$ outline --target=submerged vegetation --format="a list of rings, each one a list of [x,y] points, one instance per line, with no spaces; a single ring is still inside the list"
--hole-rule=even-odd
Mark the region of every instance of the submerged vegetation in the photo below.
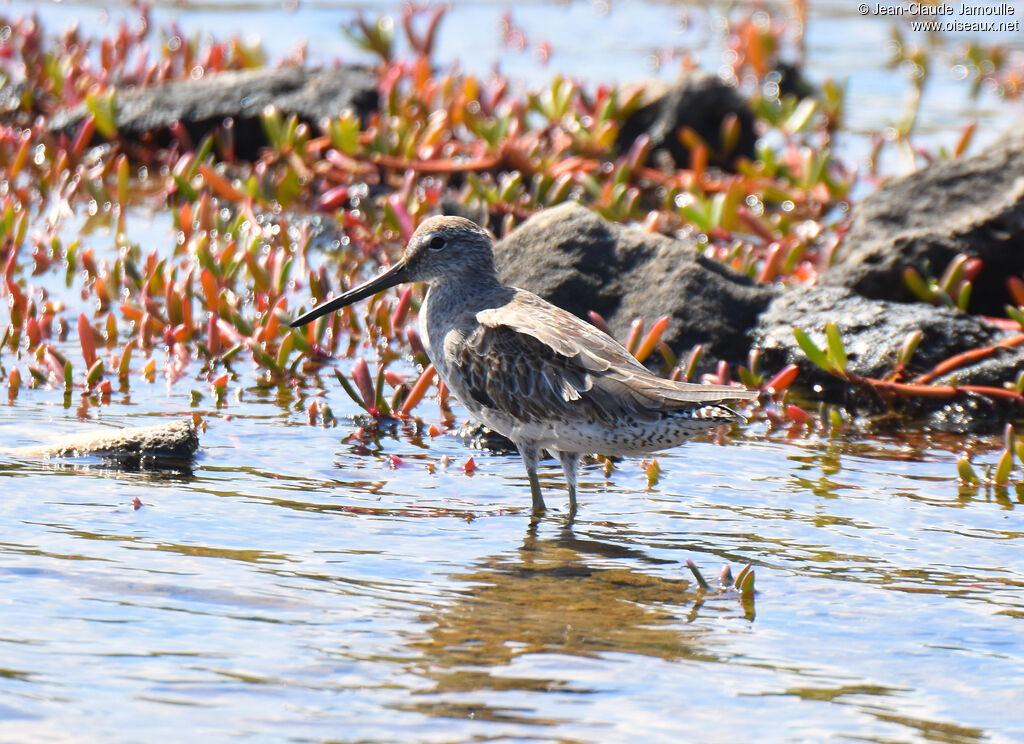
[[[847,228],[858,172],[832,155],[829,148],[843,118],[844,88],[828,81],[819,90],[781,85],[785,60],[799,59],[802,40],[762,11],[735,18],[728,35],[731,75],[748,97],[761,135],[755,159],[739,158],[732,172],[713,165],[730,159],[740,137],[740,120],[726,115],[714,145],[690,129],[681,134],[689,162],[666,169],[645,134],[621,152],[615,146],[623,123],[645,103],[640,86],[585,85],[556,75],[544,88],[520,94],[498,74],[484,81],[455,68],[439,70],[431,56],[443,10],[406,11],[400,22],[409,56],[398,53],[393,23],[356,20],[347,33],[374,61],[380,108],[364,117],[351,110],[312,124],[269,107],[261,116],[267,145],[253,163],[237,157],[232,121],[195,142],[184,125],[171,126],[166,141],[127,139],[117,131],[120,91],[264,65],[264,51],[241,41],[188,38],[175,28],[154,30],[146,13],[102,40],[87,38],[74,29],[53,35],[34,18],[0,21],[0,99],[5,111],[0,131],[0,256],[9,321],[3,331],[0,369],[12,401],[24,387],[63,390],[67,405],[101,406],[160,375],[171,385],[203,383],[191,392],[194,406],[209,395],[218,409],[241,390],[238,365],[254,365],[259,386],[287,391],[315,425],[335,425],[336,417],[319,396],[337,357],[352,358],[351,371],[332,375],[366,416],[351,437],[361,441],[383,423],[406,422],[435,436],[454,423],[446,391],[425,356],[412,319],[423,296],[418,288],[383,294],[298,330],[287,326],[307,296],[321,301],[395,255],[420,221],[447,202],[484,212],[501,235],[541,209],[569,200],[581,201],[609,220],[639,224],[647,231],[694,236],[707,254],[763,283],[808,284],[825,269]],[[764,391],[757,414],[791,437],[815,430],[837,434],[852,423],[852,413],[832,405],[809,410],[789,393],[800,381],[800,366],[761,371],[756,352],[736,371],[694,349],[679,359],[661,340],[667,319],[637,319],[625,344],[642,360],[659,360],[666,376],[728,383],[735,373],[744,384]],[[878,398],[954,397],[965,392],[1022,403],[1024,373],[1002,387],[935,385],[936,377],[992,350],[968,351],[910,379],[904,373],[921,338],[910,335],[886,379],[859,377],[847,369],[843,337],[833,324],[822,349],[800,328],[795,331],[809,363]],[[907,266],[906,284],[921,300],[965,308],[982,262],[963,256],[936,278]],[[1020,95],[1019,73],[1009,55],[976,47],[966,53],[973,84],[995,84],[1007,96]],[[1008,426],[997,464],[979,477],[965,454],[958,469],[965,486],[1014,482],[1014,459],[1024,452]],[[890,138],[877,138],[874,162],[890,147],[916,164],[965,151],[974,130],[969,126],[953,153],[932,155],[913,145],[913,110]],[[132,222],[169,207],[174,239],[166,245],[145,244],[133,235]],[[1008,307],[1005,328],[1024,328],[1024,278],[1010,276],[1006,284],[1018,307]],[[88,113],[74,131],[51,127],[55,115],[81,105]],[[897,58],[926,71],[927,54],[900,42]],[[422,414],[421,403],[436,397],[441,414]],[[395,361],[414,361],[413,373]]]

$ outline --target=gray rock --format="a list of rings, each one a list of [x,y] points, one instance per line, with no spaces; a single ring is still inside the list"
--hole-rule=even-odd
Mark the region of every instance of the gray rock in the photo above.
[[[811,363],[796,342],[792,329],[804,329],[821,349],[826,347],[825,325],[834,321],[841,331],[848,360],[847,370],[864,377],[884,378],[894,369],[902,343],[910,333],[920,329],[924,336],[905,373],[910,378],[931,370],[936,364],[962,352],[992,345],[1009,334],[980,318],[953,309],[917,303],[897,303],[863,298],[845,287],[794,287],[771,303],[753,332],[754,345],[761,351],[762,369],[770,373],[794,362],[802,368],[799,379],[803,384],[820,386],[821,397],[830,402],[842,402],[861,410],[883,410],[883,401],[866,391],[857,390]],[[987,431],[1009,412],[1004,403],[966,394],[954,400],[920,397],[901,401],[900,408],[908,414],[927,416],[931,427],[954,431]],[[957,370],[934,381],[936,385],[974,384],[1001,387],[1003,382],[1013,379],[1024,366],[1024,347],[1006,348],[975,364]]]
[[[630,323],[639,316],[649,325],[665,314],[672,318],[662,339],[678,354],[701,342],[712,359],[743,360],[749,347],[746,334],[775,294],[773,289],[756,284],[751,278],[699,253],[695,245],[611,223],[577,203],[569,202],[538,213],[496,245],[495,256],[501,278],[508,284],[529,290],[584,319],[591,309],[602,315],[620,342],[628,335]]]
[[[199,446],[199,438],[195,427],[189,418],[152,426],[99,431],[76,435],[51,444],[2,450],[6,453],[22,457],[45,458],[59,458],[94,457],[121,462],[133,460],[136,464],[158,466],[175,463],[185,463],[191,460]]]
[[[981,433],[991,433],[995,427],[1014,417],[1020,418],[1022,409],[1011,404],[975,394],[950,401],[934,411],[928,410],[928,401],[919,401],[921,407],[927,415],[927,424],[930,428],[943,431]],[[1024,346],[997,349],[993,354],[970,366],[959,368],[937,378],[934,385],[970,385],[1002,387],[1004,382],[1015,381],[1017,374],[1024,369]]]
[[[985,265],[974,284],[970,309],[977,313],[1000,315],[1009,299],[1005,285],[1005,276],[1024,273],[1024,134],[1015,134],[977,155],[936,164],[911,175],[883,185],[856,207],[851,228],[837,250],[837,261],[822,277],[823,283],[849,287],[868,297],[906,302],[917,299],[905,288],[902,273],[907,265],[919,269],[927,262],[937,276],[959,252],[983,259]]]
[[[455,431],[454,436],[469,448],[500,454],[514,454],[518,452],[513,442],[502,434],[498,433],[475,421],[466,421]]]
[[[727,114],[736,114],[740,125],[740,136],[734,149],[718,158],[713,152],[711,162],[721,167],[732,169],[738,157],[754,158],[757,138],[754,129],[754,116],[749,106],[736,90],[715,76],[701,71],[690,71],[667,90],[654,90],[661,82],[652,82],[648,94],[652,99],[631,115],[622,125],[616,143],[620,151],[626,151],[641,134],[650,134],[652,147],[668,153],[678,167],[689,166],[689,152],[679,139],[679,131],[686,126],[693,130],[716,151],[721,150],[721,125]]]
[[[992,434],[1003,415],[1002,407],[990,399],[977,395],[972,396],[962,396],[944,403],[935,410],[926,412],[924,424],[929,430],[963,434]]]
[[[354,110],[362,119],[378,108],[379,99],[375,79],[369,70],[359,67],[343,67],[313,70],[297,67],[283,67],[227,72],[194,80],[183,80],[117,92],[117,124],[120,137],[139,140],[152,136],[157,144],[165,144],[169,139],[166,131],[175,121],[180,121],[195,141],[221,126],[225,118],[233,118],[235,156],[245,159],[255,159],[260,148],[267,144],[259,117],[267,105],[274,105],[286,116],[296,114],[301,121],[314,124],[326,117],[336,117],[346,109]],[[88,114],[85,105],[55,115],[49,123],[49,130],[73,134]]]
[[[811,364],[795,340],[793,328],[805,330],[820,348],[825,348],[825,325],[836,321],[844,339],[849,370],[860,376],[882,378],[894,367],[901,346],[908,335],[919,328],[924,335],[912,361],[910,374],[923,373],[939,362],[962,351],[992,344],[1005,333],[993,325],[973,316],[948,308],[916,303],[896,303],[863,298],[845,287],[793,287],[775,299],[761,317],[753,333],[754,344],[761,352],[762,367],[769,372],[794,362],[801,366],[801,380],[827,384],[839,384],[837,379]]]
[[[0,88],[0,121],[21,126],[30,126],[31,118],[39,113],[35,111],[22,111],[23,100],[27,87],[25,83],[7,80]]]

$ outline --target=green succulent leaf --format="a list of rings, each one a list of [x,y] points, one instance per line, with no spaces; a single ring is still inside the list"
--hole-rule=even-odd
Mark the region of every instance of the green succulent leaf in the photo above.
[[[799,346],[811,362],[820,368],[829,371],[833,371],[827,355],[823,350],[819,348],[805,331],[798,328],[794,328],[794,335]]]
[[[701,590],[707,591],[711,588],[695,564],[691,559],[687,559],[686,564],[697,582]]]
[[[993,477],[993,482],[997,485],[1004,485],[1008,483],[1013,464],[1014,456],[1012,451],[1007,448],[1002,454],[996,466]]]
[[[831,364],[836,370],[845,371],[847,366],[847,357],[840,331],[836,323],[831,322],[826,325],[826,334],[828,349],[828,359]]]
[[[971,464],[968,458],[964,456],[957,461],[957,468],[960,479],[965,484],[975,486],[980,483],[980,479]]]

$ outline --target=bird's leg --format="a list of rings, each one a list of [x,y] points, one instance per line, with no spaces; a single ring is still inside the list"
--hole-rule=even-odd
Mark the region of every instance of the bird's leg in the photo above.
[[[578,453],[559,451],[558,455],[564,474],[568,489],[570,513],[574,513],[576,509],[576,500],[577,468],[580,458]]]
[[[515,443],[518,449],[525,465],[530,485],[532,498],[532,509],[535,514],[545,512],[546,508],[540,486],[539,480],[537,474],[537,468],[540,457],[540,450],[536,446],[523,443]]]

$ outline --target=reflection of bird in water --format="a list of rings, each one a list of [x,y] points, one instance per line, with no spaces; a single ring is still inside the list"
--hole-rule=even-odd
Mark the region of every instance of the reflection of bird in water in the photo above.
[[[428,355],[444,382],[477,420],[513,441],[525,462],[535,513],[545,509],[536,470],[543,449],[558,455],[567,481],[571,511],[576,505],[576,470],[581,454],[598,452],[613,455],[643,454],[675,446],[702,430],[744,418],[723,405],[723,401],[756,398],[757,392],[731,386],[690,384],[666,380],[651,373],[623,347],[602,331],[531,293],[500,284],[495,268],[490,235],[471,221],[458,217],[433,217],[415,231],[399,261],[381,275],[304,314],[292,323],[293,328],[402,282],[426,282],[430,287],[419,313],[420,332]]]
[[[417,671],[435,682],[424,701],[412,704],[416,710],[435,715],[463,715],[470,711],[477,719],[541,723],[532,712],[473,703],[471,711],[459,709],[460,703],[446,697],[431,699],[429,695],[462,694],[473,690],[524,691],[581,690],[556,670],[572,666],[563,658],[549,674],[514,676],[516,658],[534,655],[593,657],[609,652],[671,660],[686,659],[717,661],[715,653],[708,648],[707,629],[684,623],[697,594],[695,585],[678,571],[661,567],[677,563],[652,557],[638,549],[577,534],[564,523],[553,536],[542,536],[544,523],[534,521],[517,551],[484,558],[467,571],[449,577],[462,585],[453,602],[440,604],[420,619],[429,624],[425,637],[410,644],[421,661]],[[509,672],[495,675],[494,670],[510,667]]]

